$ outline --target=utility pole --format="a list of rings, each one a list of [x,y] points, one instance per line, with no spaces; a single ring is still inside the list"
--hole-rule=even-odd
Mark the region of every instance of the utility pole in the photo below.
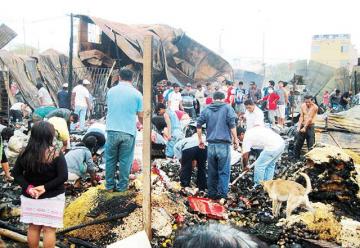
[[[220,30],[219,37],[219,47],[218,49],[219,55],[223,55],[224,51],[222,45],[222,37],[224,29],[225,28],[221,28]]]
[[[355,68],[354,75],[354,95],[356,95],[358,91],[357,84],[357,72]]]
[[[265,32],[263,32],[262,39],[262,58],[263,74],[263,83],[264,85],[266,75],[266,71],[265,56]]]
[[[71,12],[70,19],[70,32],[69,51],[69,60],[68,83],[69,101],[69,105],[71,108],[71,103],[73,84],[73,46],[73,15]]]

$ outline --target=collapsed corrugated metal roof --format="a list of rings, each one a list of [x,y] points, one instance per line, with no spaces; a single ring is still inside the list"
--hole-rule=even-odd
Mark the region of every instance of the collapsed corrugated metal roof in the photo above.
[[[153,59],[154,79],[156,80],[167,79],[173,82],[184,83],[193,83],[201,81],[214,81],[219,77],[225,77],[229,79],[233,79],[233,70],[229,63],[221,57],[188,36],[181,29],[176,29],[166,25],[128,25],[114,22],[91,16],[80,15],[80,28],[85,26],[81,22],[92,23],[98,26],[106,37],[102,40],[109,39],[114,43],[116,37],[116,43],[121,55],[120,62],[121,66],[133,63],[141,66],[143,62],[143,44],[145,35],[152,35],[154,39],[154,55]],[[83,36],[84,31],[80,29],[80,43],[85,42],[85,46],[80,46],[79,52],[96,49],[101,51],[108,55],[113,59],[117,59],[114,50],[110,51],[109,47],[96,44],[88,44],[87,35]]]
[[[0,25],[0,49],[1,49],[6,46],[9,42],[17,36],[17,33],[10,28],[4,24]]]
[[[11,82],[6,82],[9,96],[11,96],[10,87],[12,83],[16,83],[24,100],[33,108],[36,108],[39,104],[37,97],[37,93],[36,84],[39,82],[44,83],[56,104],[57,102],[56,94],[63,83],[67,83],[68,73],[68,64],[69,60],[67,56],[54,50],[48,50],[39,55],[30,57],[28,56],[20,56],[4,50],[0,50],[0,60],[7,68],[11,76]],[[76,59],[73,60],[74,67],[83,67],[80,61]],[[15,100],[14,98],[10,97],[11,104],[13,104]],[[84,78],[83,74],[80,78]]]

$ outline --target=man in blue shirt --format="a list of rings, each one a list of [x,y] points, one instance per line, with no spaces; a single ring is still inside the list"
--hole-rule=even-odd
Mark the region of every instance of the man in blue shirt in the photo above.
[[[214,103],[204,109],[197,121],[197,130],[199,142],[199,146],[201,149],[205,149],[205,144],[202,135],[202,125],[206,124],[206,130],[207,132],[206,137],[208,144],[207,152],[208,172],[207,186],[208,188],[208,197],[214,199],[227,198],[228,188],[229,190],[230,172],[230,165],[231,159],[230,154],[231,144],[233,143],[236,150],[239,144],[236,133],[236,114],[232,107],[224,102],[225,97],[224,93],[218,91],[213,94]]]
[[[130,69],[122,68],[120,71],[120,78],[119,83],[108,91],[107,98],[107,104],[108,110],[106,120],[107,141],[105,147],[106,169],[105,180],[106,178],[106,189],[110,192],[114,191],[122,192],[127,191],[130,171],[134,155],[135,139],[137,130],[136,128],[137,116],[142,125],[143,119],[143,103],[142,94],[132,86],[133,73]],[[115,182],[116,166],[119,161],[119,178]]]
[[[68,89],[68,85],[66,82],[63,86],[62,90],[60,90],[57,94],[58,101],[59,107],[59,108],[63,108],[70,109],[70,102]]]

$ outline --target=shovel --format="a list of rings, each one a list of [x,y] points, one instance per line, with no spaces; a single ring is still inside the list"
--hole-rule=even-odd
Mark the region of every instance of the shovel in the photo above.
[[[255,163],[253,163],[245,169],[233,182],[231,182],[229,186],[231,187],[232,186],[236,184],[249,170],[254,167]]]

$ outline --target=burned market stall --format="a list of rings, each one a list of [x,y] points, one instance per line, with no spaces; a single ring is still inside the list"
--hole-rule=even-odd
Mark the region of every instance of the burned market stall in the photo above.
[[[104,66],[111,67],[116,60],[115,69],[120,67],[127,66],[135,70],[136,76],[136,81],[141,84],[142,78],[142,73],[143,55],[144,49],[143,45],[145,35],[153,35],[153,81],[156,82],[165,79],[181,84],[214,81],[219,77],[233,78],[233,72],[230,64],[221,57],[199,43],[189,37],[185,32],[180,29],[176,29],[166,25],[130,25],[114,22],[91,16],[78,15],[79,21],[79,40],[78,49],[80,58],[86,65],[98,67]]]

